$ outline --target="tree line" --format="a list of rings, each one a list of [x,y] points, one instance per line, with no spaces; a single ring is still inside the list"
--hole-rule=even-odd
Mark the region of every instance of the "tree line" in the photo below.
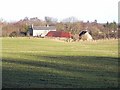
[[[0,20],[0,30],[2,30],[2,34],[0,36],[4,37],[13,36],[27,36],[26,32],[28,31],[29,26],[33,24],[33,25],[38,26],[44,26],[48,25],[51,26],[55,26],[57,31],[63,31],[72,33],[74,36],[79,34],[81,32],[79,31],[85,30],[87,29],[91,35],[92,35],[93,39],[103,39],[118,38],[120,37],[118,33],[120,26],[120,25],[118,25],[115,21],[111,22],[101,23],[97,23],[97,20],[92,21],[94,22],[88,22],[90,21],[85,22],[81,21],[74,17],[70,17],[65,19],[60,22],[58,22],[57,18],[50,17],[46,16],[45,19],[46,20],[40,20],[40,19],[36,17],[32,18],[25,17],[25,18],[20,20],[16,22],[10,22],[10,23]]]

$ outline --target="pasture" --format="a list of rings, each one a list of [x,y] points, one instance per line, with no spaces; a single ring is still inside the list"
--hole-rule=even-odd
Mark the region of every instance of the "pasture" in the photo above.
[[[82,42],[62,42],[50,39],[42,38],[30,38],[32,39],[26,38],[2,38],[2,84],[3,88],[114,88],[118,87],[118,40],[101,40],[90,42],[86,41]]]

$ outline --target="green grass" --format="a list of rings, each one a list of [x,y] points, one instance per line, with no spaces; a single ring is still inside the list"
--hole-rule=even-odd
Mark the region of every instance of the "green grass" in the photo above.
[[[44,87],[53,88],[109,88],[107,87],[112,88],[118,87],[118,41],[116,40],[101,40],[90,42],[86,41],[82,42],[61,42],[54,40],[48,39],[34,38],[28,39],[30,38],[2,38],[2,70],[3,68],[2,75],[2,84],[3,88],[34,88],[46,88]]]

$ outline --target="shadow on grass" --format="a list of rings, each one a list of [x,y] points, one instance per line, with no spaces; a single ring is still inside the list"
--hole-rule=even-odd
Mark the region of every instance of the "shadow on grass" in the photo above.
[[[60,87],[81,88],[100,88],[113,87],[117,87],[118,85],[118,81],[117,72],[118,74],[117,67],[118,58],[107,57],[103,57],[85,56],[42,56],[38,56],[40,55],[33,56],[29,54],[25,54],[34,58],[34,56],[37,60],[36,61],[31,59],[28,60],[23,58],[19,59],[15,59],[9,58],[10,59],[4,58],[3,59],[3,87],[18,87],[22,88],[38,87],[36,88],[45,87],[53,88],[56,87]],[[7,65],[11,65],[13,64],[17,65],[15,67],[9,66],[5,66]],[[27,67],[21,67],[18,65],[29,66],[26,68]]]

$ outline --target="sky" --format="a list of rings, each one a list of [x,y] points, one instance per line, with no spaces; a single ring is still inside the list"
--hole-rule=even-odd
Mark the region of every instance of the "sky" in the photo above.
[[[4,19],[4,20],[9,22],[13,21],[17,21],[26,17],[30,18],[34,17],[38,17],[40,19],[44,20],[44,17],[47,16],[57,18],[59,22],[60,21],[64,19],[72,16],[78,18],[80,20],[85,22],[89,20],[91,22],[95,20],[95,19],[100,23],[106,23],[107,21],[111,22],[114,21],[118,22],[118,4],[119,0],[0,0],[0,19]]]

